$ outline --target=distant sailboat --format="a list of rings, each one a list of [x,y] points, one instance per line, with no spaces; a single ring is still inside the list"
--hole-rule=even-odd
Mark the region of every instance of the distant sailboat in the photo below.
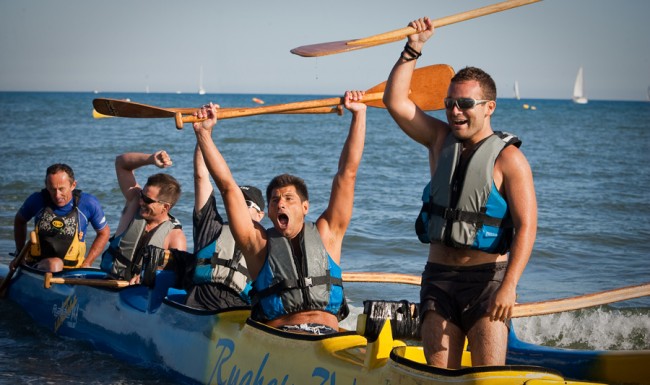
[[[200,96],[201,95],[205,95],[206,92],[204,88],[203,87],[203,68],[201,65],[200,69],[199,88],[198,92]]]
[[[518,81],[515,81],[514,86],[514,96],[516,100],[520,100],[520,96],[519,89]]]
[[[580,67],[575,81],[573,95],[573,101],[578,104],[588,104],[588,99],[584,95],[584,86],[583,73],[583,69],[584,68]]]

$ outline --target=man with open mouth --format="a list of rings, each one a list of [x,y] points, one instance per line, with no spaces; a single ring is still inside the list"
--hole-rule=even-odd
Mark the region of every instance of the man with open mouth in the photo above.
[[[195,113],[196,117],[208,119],[193,125],[198,143],[209,171],[222,195],[231,230],[237,244],[243,253],[254,284],[252,292],[252,318],[277,328],[295,333],[326,334],[338,332],[338,322],[347,316],[348,310],[343,291],[340,264],[342,242],[352,215],[355,182],[364,147],[366,126],[366,105],[360,102],[364,95],[364,91],[347,91],[343,97],[344,105],[352,114],[349,132],[341,153],[338,171],[334,177],[328,206],[315,222],[304,221],[310,207],[307,186],[301,178],[287,174],[279,175],[272,179],[266,190],[269,218],[274,226],[267,229],[250,218],[244,196],[212,138],[212,129],[216,125],[217,106],[211,103]]]

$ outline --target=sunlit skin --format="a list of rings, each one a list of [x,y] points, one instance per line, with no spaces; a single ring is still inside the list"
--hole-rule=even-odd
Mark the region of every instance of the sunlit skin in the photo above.
[[[197,144],[201,149],[206,165],[222,196],[233,236],[245,257],[251,276],[255,279],[263,266],[268,253],[268,237],[264,227],[249,220],[246,215],[250,209],[246,206],[244,197],[225,160],[214,142],[212,130],[217,121],[217,110],[215,105],[211,103],[197,111],[194,115],[204,120],[193,125],[197,139]],[[334,262],[340,263],[343,237],[351,218],[354,198],[354,185],[364,146],[366,123],[366,105],[360,102],[364,95],[364,91],[347,91],[344,95],[344,107],[352,112],[350,130],[339,159],[339,166],[333,181],[328,207],[318,218],[315,223],[327,252]],[[271,191],[268,204],[268,215],[276,230],[289,240],[293,246],[300,246],[300,233],[303,228],[309,208],[309,201],[300,199],[295,186],[289,185]],[[329,326],[338,330],[338,322],[335,315],[321,310],[310,310],[291,313],[266,322],[270,326],[293,325],[312,322]]]
[[[48,174],[46,178],[46,188],[52,200],[57,207],[63,207],[72,200],[73,191],[76,187],[76,181],[71,181],[69,175],[64,171],[60,171],[54,174]]]
[[[490,118],[496,107],[496,101],[489,101],[489,102],[477,105],[470,109],[462,110],[455,105],[450,109],[446,109],[446,114],[449,126],[455,136],[466,144],[466,147],[470,147],[493,133],[490,123]],[[470,80],[472,81],[455,82],[450,85],[448,92],[448,97],[455,99],[460,98],[471,98],[479,100],[483,98],[483,94],[478,81]]]
[[[309,206],[309,202],[305,200],[303,201],[296,190],[295,186],[287,186],[273,190],[268,209],[269,213],[269,219],[273,222],[274,226],[281,234],[287,238],[292,239],[299,234],[303,227],[304,223],[304,219],[308,212]]]
[[[147,204],[141,197],[139,198],[140,214],[147,222],[147,230],[155,227],[162,222],[168,219],[168,213],[170,208],[170,204],[158,199],[159,187],[146,185],[143,189],[142,192],[145,196],[157,202]]]
[[[509,146],[501,150],[493,169],[493,180],[496,187],[508,203],[508,209],[513,221],[514,237],[508,254],[499,255],[465,248],[454,248],[438,242],[430,242],[428,262],[451,266],[468,266],[508,261],[507,268],[502,283],[489,300],[487,312],[465,334],[459,327],[432,310],[425,313],[421,322],[424,352],[429,365],[452,368],[460,368],[463,346],[466,336],[472,349],[472,365],[504,365],[507,343],[507,328],[505,323],[511,316],[516,297],[516,287],[530,256],[535,239],[537,223],[537,207],[531,169],[523,153],[515,146]],[[463,157],[470,156],[474,145],[493,133],[490,121],[497,102],[493,100],[463,110],[454,105],[446,111],[446,123],[420,110],[409,98],[410,85],[417,61],[400,58],[394,66],[388,79],[383,101],[391,115],[405,134],[428,150],[431,176],[435,173],[446,138],[450,132],[463,144]],[[447,97],[454,99],[467,98],[482,100],[486,98],[478,80],[467,80],[462,76],[452,81],[447,90]],[[417,32],[408,36],[408,45],[417,52],[422,52],[425,43],[434,33],[433,23],[428,17],[410,21],[409,25]]]

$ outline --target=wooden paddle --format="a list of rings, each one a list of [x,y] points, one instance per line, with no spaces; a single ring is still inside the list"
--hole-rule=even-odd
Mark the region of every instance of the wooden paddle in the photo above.
[[[282,111],[277,113],[284,114],[323,114],[336,113],[340,116],[344,115],[343,114],[343,106],[337,106],[335,107],[323,107],[311,108],[296,110]],[[94,119],[113,118],[117,116],[104,115],[100,113],[95,109],[93,108],[92,114]],[[176,109],[172,108],[167,108],[170,110],[187,114],[193,113],[197,109],[183,108]],[[233,108],[222,108],[221,111],[226,111],[233,110]]]
[[[4,279],[0,284],[0,298],[4,298],[6,296],[6,292],[11,282],[13,276],[19,265],[20,265],[27,255],[31,246],[31,241],[28,241],[21,250],[15,258],[11,261],[9,265],[9,269],[7,275]]]
[[[450,81],[454,74],[454,70],[450,66],[443,64],[438,64],[416,69],[413,73],[410,94],[410,99],[423,110],[427,111],[440,109],[444,107],[443,100],[446,94]],[[133,118],[175,118],[177,129],[182,129],[183,124],[202,120],[190,115],[186,115],[194,112],[197,108],[163,108],[122,100],[100,99],[93,99],[93,106],[98,113],[109,116]],[[241,108],[219,109],[218,114],[218,119],[223,119],[273,113],[285,113],[289,111],[298,111],[306,109],[328,107],[341,105],[343,101],[341,97],[330,98],[248,108]],[[363,102],[372,107],[386,108],[381,100],[386,86],[386,81],[367,90]]]
[[[61,284],[78,285],[93,286],[115,288],[120,288],[125,287],[130,285],[129,281],[122,280],[102,279],[69,278],[57,277],[53,277],[51,272],[47,272],[49,273],[45,273],[44,280],[44,288],[50,288],[52,284]]]
[[[417,32],[413,27],[406,27],[401,29],[396,30],[360,39],[339,41],[309,45],[294,48],[290,52],[297,55],[305,57],[316,57],[340,53],[390,43],[401,40],[412,34]],[[537,2],[542,0],[509,0],[502,2],[438,19],[432,20],[433,26],[437,28],[448,25],[494,13]]]
[[[637,298],[650,295],[650,283],[630,286],[599,292],[572,297],[543,301],[519,304],[515,305],[513,312],[512,318],[529,317],[576,310],[591,307]],[[420,286],[422,277],[414,275],[391,273],[365,272],[344,272],[342,277],[344,282],[390,283],[394,283]]]

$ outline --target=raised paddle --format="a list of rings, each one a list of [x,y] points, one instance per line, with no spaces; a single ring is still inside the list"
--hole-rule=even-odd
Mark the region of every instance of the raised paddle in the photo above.
[[[444,64],[438,64],[416,69],[413,73],[409,98],[421,109],[427,111],[440,109],[444,107],[443,100],[455,71],[449,66]],[[202,120],[190,115],[184,115],[194,112],[197,108],[163,108],[121,100],[100,98],[92,100],[95,110],[101,114],[118,117],[137,118],[174,118],[178,129],[182,129],[183,123],[189,123]],[[248,108],[241,108],[219,109],[217,115],[218,119],[223,119],[273,113],[283,113],[313,108],[337,106],[343,103],[342,97],[330,98]],[[367,90],[363,102],[372,107],[386,108],[381,100],[386,86],[386,81]]]
[[[301,46],[293,49],[289,52],[304,57],[314,57],[323,56],[351,51],[394,42],[401,40],[408,36],[417,32],[413,27],[406,27],[401,29],[396,30],[360,39],[346,40]],[[448,25],[494,13],[537,2],[542,0],[510,0],[502,2],[438,19],[432,20],[433,26],[437,28]]]
[[[7,289],[9,287],[12,278],[19,265],[20,265],[28,253],[31,246],[31,241],[28,241],[21,250],[15,258],[11,261],[9,265],[9,269],[7,275],[4,279],[0,284],[0,298],[5,298]]]
[[[335,107],[323,107],[311,108],[296,110],[283,111],[278,113],[285,114],[323,114],[336,113],[339,115],[343,115],[343,110],[342,106],[337,106]],[[98,112],[94,107],[92,113],[94,119],[113,118],[117,116],[104,115]],[[190,114],[197,110],[196,109],[186,108],[181,108],[177,109],[171,108],[166,109],[181,113]],[[225,111],[231,110],[234,108],[223,108],[220,110]]]
[[[514,308],[512,318],[529,317],[576,310],[591,307],[637,298],[650,295],[650,283],[623,287],[600,292],[559,299],[527,303],[516,304]],[[343,281],[348,282],[383,283],[393,283],[420,286],[422,277],[414,275],[391,273],[365,272],[344,272],[342,276]]]

